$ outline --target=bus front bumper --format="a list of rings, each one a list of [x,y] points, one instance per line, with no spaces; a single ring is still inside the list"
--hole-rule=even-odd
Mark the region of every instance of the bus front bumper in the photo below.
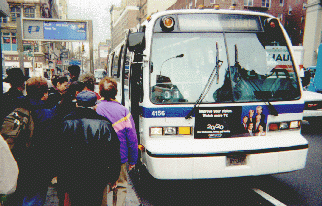
[[[194,153],[188,154],[170,154],[152,153],[147,147],[145,152],[142,155],[143,162],[146,166],[148,171],[154,178],[161,179],[196,179],[219,178],[250,176],[254,176],[271,174],[288,172],[303,169],[305,166],[308,150],[308,145],[304,140],[303,144],[288,146],[277,147],[247,150],[233,150],[222,152],[198,154]]]

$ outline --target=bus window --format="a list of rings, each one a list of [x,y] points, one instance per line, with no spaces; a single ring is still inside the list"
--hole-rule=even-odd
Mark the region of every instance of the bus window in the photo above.
[[[112,71],[111,76],[116,79],[117,79],[117,72],[119,67],[118,62],[119,64],[119,56],[115,55],[113,56]]]
[[[153,71],[151,74],[151,99],[153,103],[168,103],[179,102],[194,103],[199,97],[208,79],[216,65],[216,57],[218,51],[219,53],[219,59],[223,61],[222,69],[224,66],[227,70],[227,59],[225,50],[223,34],[213,33],[209,34],[197,33],[172,33],[168,34],[162,33],[154,34],[154,39],[152,47],[152,56],[151,61],[153,64]],[[225,72],[220,70],[219,74],[221,77],[218,84],[213,84],[212,93],[222,86]],[[204,102],[213,102],[213,98],[210,96],[205,98]],[[219,46],[219,50],[216,52],[216,42]]]
[[[118,64],[117,72],[116,76],[118,80],[120,77],[121,71],[122,65],[123,67],[122,63],[122,59],[124,54],[123,53],[123,49],[124,45],[122,45],[122,46],[119,53]]]

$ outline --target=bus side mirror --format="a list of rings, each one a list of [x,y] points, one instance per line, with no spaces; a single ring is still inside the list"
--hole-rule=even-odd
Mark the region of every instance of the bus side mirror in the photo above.
[[[129,47],[128,47],[131,52],[142,53],[145,48],[145,33],[143,32],[137,32],[135,33],[130,33],[128,39],[128,43]]]

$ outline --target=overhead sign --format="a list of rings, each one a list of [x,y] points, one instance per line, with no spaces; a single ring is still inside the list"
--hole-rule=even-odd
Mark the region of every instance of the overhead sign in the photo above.
[[[69,65],[81,65],[81,60],[70,60],[69,63]]]
[[[46,20],[43,24],[44,28],[44,39],[51,40],[86,40],[86,23],[82,22],[56,22],[50,21],[46,22]]]
[[[88,40],[87,36],[88,30],[88,25],[87,21],[83,21],[71,20],[70,21],[53,19],[27,19],[23,18],[22,24],[23,30],[23,40],[36,40],[53,41],[57,40],[58,41],[64,40],[69,41],[84,41]]]
[[[62,59],[62,64],[66,66],[70,65],[69,64],[69,59],[64,59],[63,61]]]

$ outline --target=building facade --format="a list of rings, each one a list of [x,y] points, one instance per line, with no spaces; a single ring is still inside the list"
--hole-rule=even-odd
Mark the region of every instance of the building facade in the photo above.
[[[175,0],[170,0],[166,1],[162,0],[122,0],[121,6],[119,7],[112,6],[110,10],[111,24],[111,51],[125,39],[126,30],[137,27],[138,25],[146,20],[148,16],[156,12],[166,10],[177,1]]]
[[[5,70],[14,67],[20,67],[17,39],[17,18],[58,18],[58,12],[56,4],[58,2],[54,0],[7,0],[9,6],[10,16],[1,18],[1,47],[3,55],[4,64],[3,73],[5,73]],[[46,71],[51,69],[55,64],[55,60],[58,60],[59,54],[59,50],[61,47],[61,43],[57,43],[36,41],[23,41],[23,58],[25,75],[30,76],[42,76],[46,75]]]
[[[135,27],[138,23],[139,25],[139,7],[137,4],[136,6],[132,5],[127,5],[129,6],[121,7],[116,7],[112,6],[110,10],[111,22],[110,28],[112,41],[111,48],[112,50],[124,40],[126,34],[126,30]],[[129,2],[133,3],[132,1]]]
[[[105,42],[100,42],[98,45],[98,51],[96,64],[95,69],[103,69],[107,70],[108,59],[108,55],[110,50],[111,42],[112,41],[108,40]]]
[[[321,43],[322,45],[322,5],[321,7],[322,1],[318,0],[308,0],[307,6],[306,20],[306,24],[304,36],[304,67],[313,66],[317,64],[318,49],[320,45]]]
[[[111,21],[111,41],[112,39],[111,49],[114,49],[125,37],[125,33],[126,29],[134,28],[139,24],[146,20],[147,17],[152,14],[159,11],[179,9],[213,9],[215,4],[218,4],[221,9],[231,9],[231,5],[235,10],[246,10],[264,12],[279,18],[284,26],[289,35],[294,46],[299,46],[303,45],[304,30],[305,26],[307,0],[171,0],[167,1],[157,0],[122,0],[121,6],[119,7],[112,6],[110,11]]]

